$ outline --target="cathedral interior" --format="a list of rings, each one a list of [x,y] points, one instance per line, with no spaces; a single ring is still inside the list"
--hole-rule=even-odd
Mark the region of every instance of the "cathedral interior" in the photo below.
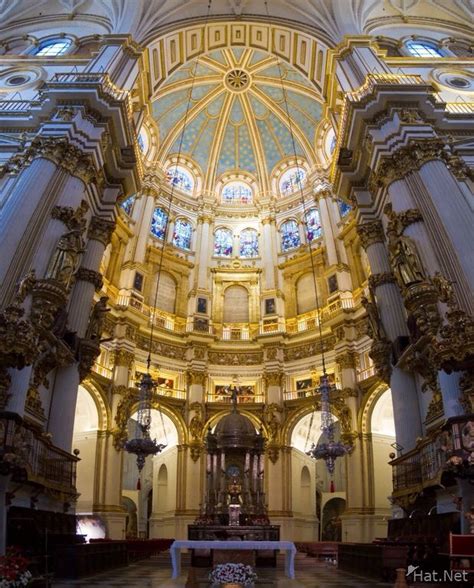
[[[468,0],[211,0],[12,0],[0,4],[0,555],[11,544],[41,544],[45,535],[122,540],[210,538],[212,528],[253,529],[251,537],[315,544],[322,541],[364,545],[397,537],[467,535],[474,531],[474,398],[473,245],[474,81],[472,6]]]

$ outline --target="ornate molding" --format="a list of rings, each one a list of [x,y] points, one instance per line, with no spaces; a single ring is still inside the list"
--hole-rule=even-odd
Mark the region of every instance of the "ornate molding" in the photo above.
[[[204,387],[207,381],[208,373],[206,371],[187,370],[186,375],[188,385],[199,385]]]
[[[184,361],[186,361],[186,347],[180,347],[168,343],[164,343],[157,341],[153,341],[151,352],[169,358]],[[136,344],[140,349],[149,350],[150,342],[149,338],[143,335],[137,334],[136,339]]]
[[[392,353],[392,344],[386,339],[379,339],[374,341],[371,347],[369,354],[370,357],[373,361],[376,372],[379,378],[389,385],[390,385],[390,379],[392,371],[391,359]]]
[[[284,361],[292,361],[309,357],[314,356],[321,353],[323,348],[325,352],[332,350],[337,339],[332,335],[327,337],[322,341],[316,341],[303,345],[290,348],[284,350]]]
[[[208,353],[209,363],[220,365],[257,365],[263,363],[263,352],[250,352],[246,353],[226,352],[217,352],[211,351]]]
[[[381,160],[375,171],[372,172],[369,179],[369,187],[370,191],[375,192],[381,187],[385,187],[394,181],[401,179],[411,172],[417,171],[427,162],[433,160],[438,160],[443,161],[456,178],[461,179],[472,176],[472,173],[460,157],[451,153],[446,143],[442,140],[438,138],[432,138],[411,142],[406,146],[400,148],[389,156]]]
[[[373,291],[378,287],[385,284],[389,284],[396,283],[396,279],[393,273],[389,272],[379,273],[370,275],[368,280],[369,288]]]
[[[97,171],[90,155],[85,153],[77,147],[70,144],[67,138],[63,137],[44,137],[40,136],[35,138],[23,152],[12,156],[5,166],[4,171],[8,173],[17,173],[25,167],[30,165],[35,158],[42,158],[49,159],[72,175],[78,177],[87,184],[94,181],[98,184],[103,184],[103,174]]]
[[[121,348],[114,349],[114,366],[120,366],[127,367],[129,370],[133,364],[135,360],[135,354],[129,350]]]
[[[111,239],[113,231],[114,231],[116,226],[115,221],[110,220],[101,218],[94,215],[91,219],[88,230],[88,235],[89,239],[96,240],[100,242],[105,246],[107,246]]]
[[[360,239],[362,247],[366,249],[371,245],[378,243],[385,243],[385,237],[382,224],[380,220],[374,220],[357,226],[357,233]]]
[[[282,385],[283,373],[279,371],[275,372],[265,372],[263,376],[263,379],[267,390],[269,386],[280,386]]]
[[[76,280],[84,281],[93,284],[96,291],[101,291],[103,284],[103,279],[102,275],[98,272],[91,269],[80,266],[75,275]]]
[[[340,369],[356,369],[356,354],[351,351],[346,351],[336,356],[336,362]]]

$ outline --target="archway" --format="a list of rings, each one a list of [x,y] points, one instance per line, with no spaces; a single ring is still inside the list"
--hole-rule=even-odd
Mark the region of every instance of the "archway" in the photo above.
[[[95,492],[97,440],[97,435],[99,428],[99,412],[92,396],[86,388],[79,386],[77,398],[73,435],[73,448],[79,450],[80,460],[77,465],[77,473],[76,486],[77,490],[80,495],[77,502],[76,511],[77,515],[91,515],[93,511],[93,505],[95,501]]]
[[[323,507],[321,517],[321,541],[342,541],[342,529],[340,515],[345,511],[346,505],[345,499],[339,497],[335,497],[328,500]]]

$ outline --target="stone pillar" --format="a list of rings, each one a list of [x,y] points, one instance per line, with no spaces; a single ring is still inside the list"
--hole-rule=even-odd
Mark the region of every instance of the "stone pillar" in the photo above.
[[[68,325],[71,331],[76,332],[78,338],[84,338],[89,320],[94,291],[101,283],[101,277],[98,271],[102,257],[115,225],[114,222],[94,216],[90,223],[88,233],[89,238],[81,264],[76,277],[76,281],[71,295],[69,308]],[[67,451],[71,450],[75,409],[80,377],[77,364],[64,368],[60,368],[56,373],[52,395],[48,430],[53,434],[53,443]]]
[[[210,254],[212,254],[212,249],[210,241],[211,227],[213,220],[209,215],[204,214],[199,216],[198,221],[199,243],[199,251],[196,252],[198,269],[197,287],[201,290],[208,290],[208,273]]]
[[[136,243],[133,258],[134,262],[139,263],[144,263],[146,252],[148,242],[150,238],[150,227],[156,205],[156,197],[157,195],[155,191],[151,189],[147,189],[143,194],[143,198],[142,213],[139,222],[137,222],[139,229],[136,235]]]
[[[275,227],[275,218],[271,215],[266,215],[262,220],[263,234],[264,254],[263,258],[264,264],[265,288],[267,290],[272,290],[276,288],[275,275],[277,264],[277,259],[275,254],[274,239],[274,233],[271,229]]]
[[[111,411],[111,423],[102,440],[103,446],[103,463],[100,469],[99,496],[99,503],[94,507],[95,513],[106,521],[107,531],[107,537],[114,539],[124,539],[124,534],[126,513],[121,505],[122,485],[123,450],[117,447],[112,431],[117,425],[116,421],[117,411],[120,403],[128,392],[129,378],[135,355],[133,351],[123,347],[115,348]]]
[[[358,233],[370,263],[372,274],[369,279],[369,283],[376,297],[378,309],[383,326],[388,338],[392,343],[400,336],[408,336],[408,331],[402,298],[392,273],[386,248],[384,243],[385,239],[381,221],[376,220],[358,226]],[[389,359],[387,356],[387,375],[392,393],[397,441],[406,451],[414,447],[417,438],[422,436],[422,428],[417,389],[414,377],[398,368],[391,369],[388,364]]]

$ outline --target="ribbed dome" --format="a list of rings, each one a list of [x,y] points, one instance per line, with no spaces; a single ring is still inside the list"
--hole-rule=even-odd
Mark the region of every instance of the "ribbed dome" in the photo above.
[[[255,428],[250,419],[238,412],[232,412],[220,420],[217,425],[215,430],[215,434],[217,438],[217,443],[219,447],[253,447],[257,434]]]

